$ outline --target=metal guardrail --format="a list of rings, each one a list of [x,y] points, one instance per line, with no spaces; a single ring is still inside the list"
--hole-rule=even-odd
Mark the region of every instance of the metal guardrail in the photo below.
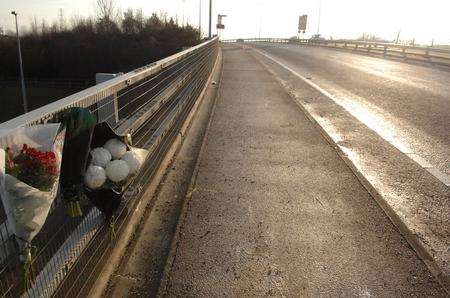
[[[0,135],[7,134],[11,129],[43,123],[52,118],[54,114],[70,107],[85,107],[96,113],[100,121],[108,121],[118,133],[131,132],[134,145],[148,149],[150,154],[136,178],[128,188],[122,199],[121,205],[114,218],[115,229],[118,233],[125,227],[131,213],[138,203],[145,187],[152,178],[183,123],[185,118],[206,84],[217,57],[218,49],[218,39],[214,38],[199,45],[77,93],[13,119],[0,124]],[[81,201],[84,217],[71,218],[66,215],[66,206],[57,198],[44,226],[31,243],[39,249],[32,260],[36,276],[33,286],[25,293],[21,292],[19,283],[20,269],[17,246],[7,222],[3,208],[0,204],[0,297],[51,297],[75,297],[85,295],[94,282],[99,269],[99,264],[103,263],[114,243],[109,226],[105,224],[101,213],[85,199]]]
[[[415,60],[439,64],[447,66],[450,65],[450,49],[448,50],[440,48],[423,46],[410,46],[391,43],[385,43],[349,40],[331,40],[309,39],[297,39],[275,38],[254,38],[250,39],[233,39],[220,41],[225,43],[246,42],[284,43],[326,47],[338,49],[342,49],[373,54],[378,54],[387,57]]]

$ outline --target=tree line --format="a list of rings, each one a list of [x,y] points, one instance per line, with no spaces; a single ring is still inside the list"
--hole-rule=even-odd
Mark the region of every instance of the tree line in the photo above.
[[[25,77],[34,78],[62,78],[93,79],[96,72],[126,72],[175,53],[185,47],[192,46],[199,43],[199,34],[198,30],[189,25],[181,25],[175,20],[164,14],[153,14],[148,17],[144,16],[142,10],[135,10],[129,9],[122,13],[118,13],[115,9],[111,0],[97,0],[98,8],[96,17],[74,17],[70,25],[67,25],[60,10],[59,22],[49,25],[44,21],[39,24],[35,19],[27,32],[21,35],[21,40]],[[17,48],[15,36],[11,34],[0,35],[0,78],[19,77]]]

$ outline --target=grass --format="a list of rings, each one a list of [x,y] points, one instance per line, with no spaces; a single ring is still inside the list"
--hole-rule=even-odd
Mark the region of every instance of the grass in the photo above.
[[[21,89],[17,87],[2,87],[0,90],[0,105],[3,109],[0,109],[0,123],[1,123],[23,114],[23,110]],[[27,90],[27,94],[29,110],[33,110],[49,103],[65,97],[78,91],[75,89],[42,87],[29,87]]]

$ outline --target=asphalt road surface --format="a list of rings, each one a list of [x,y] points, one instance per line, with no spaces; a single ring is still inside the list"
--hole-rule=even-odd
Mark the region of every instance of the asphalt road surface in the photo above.
[[[296,72],[310,80],[334,96],[337,103],[404,153],[414,153],[446,175],[450,175],[450,70],[423,65],[417,65],[347,52],[324,48],[282,44],[255,43],[253,46],[263,51],[288,66]]]
[[[217,103],[203,152],[199,158],[199,166],[193,191],[182,212],[176,236],[159,290],[159,296],[178,297],[399,297],[445,297],[445,293],[422,262],[348,167],[272,75],[251,53],[238,46],[224,47],[224,70]]]

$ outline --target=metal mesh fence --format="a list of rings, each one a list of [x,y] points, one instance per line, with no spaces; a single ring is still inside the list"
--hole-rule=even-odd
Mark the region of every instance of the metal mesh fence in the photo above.
[[[150,154],[137,176],[124,193],[121,204],[112,221],[117,232],[121,231],[126,225],[130,215],[146,186],[152,178],[195,101],[204,87],[217,57],[218,40],[214,39],[200,45],[107,82],[78,93],[42,108],[40,112],[34,111],[0,125],[0,129],[11,129],[18,126],[44,122],[57,112],[72,106],[85,106],[98,115],[109,105],[115,103],[104,117],[113,119],[115,130],[119,132],[132,132],[134,146],[148,149]],[[54,203],[43,227],[31,243],[36,250],[32,261],[35,277],[32,287],[25,291],[20,286],[21,267],[18,248],[6,218],[3,206],[0,206],[0,294],[4,297],[19,297],[81,296],[92,286],[97,272],[115,241],[111,231],[110,223],[106,223],[101,212],[84,197],[80,201],[83,211],[83,217],[72,218],[66,215],[66,207],[59,197]]]

